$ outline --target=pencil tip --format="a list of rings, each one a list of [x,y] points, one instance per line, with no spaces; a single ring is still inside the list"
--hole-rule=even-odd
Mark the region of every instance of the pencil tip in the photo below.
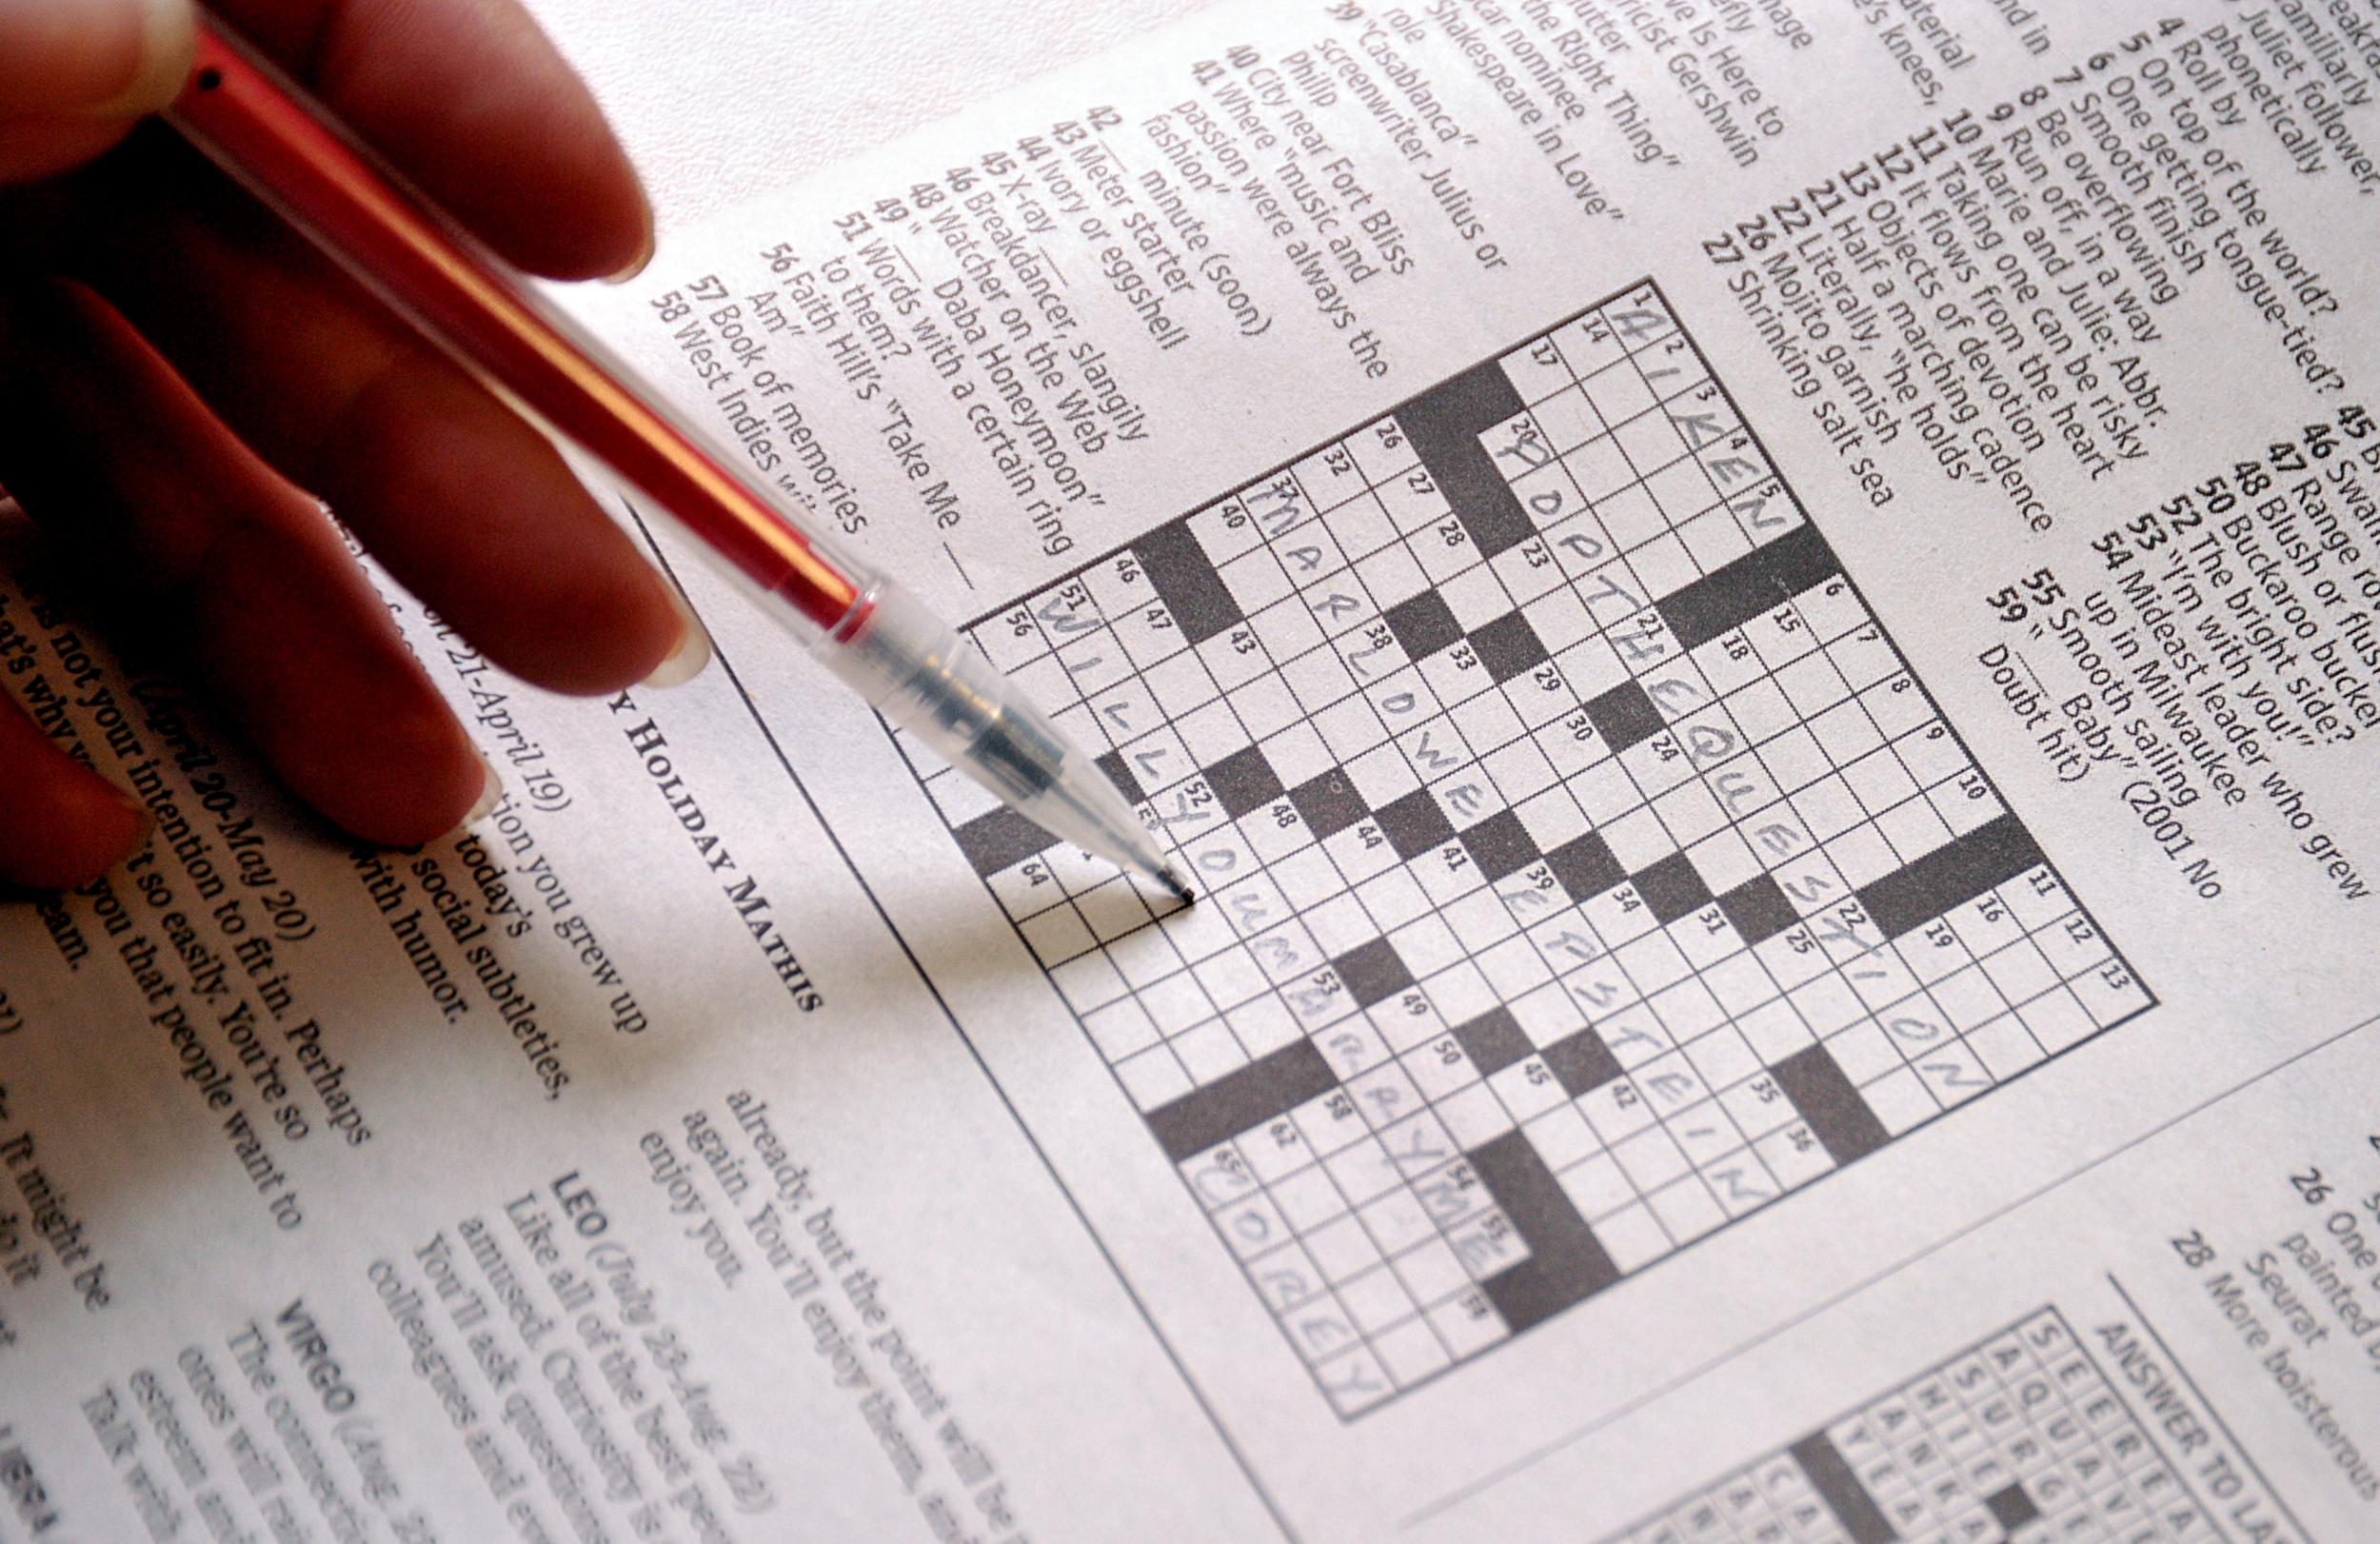
[[[1158,879],[1185,905],[1194,904],[1196,900],[1195,892],[1174,868],[1168,866],[1159,870]]]

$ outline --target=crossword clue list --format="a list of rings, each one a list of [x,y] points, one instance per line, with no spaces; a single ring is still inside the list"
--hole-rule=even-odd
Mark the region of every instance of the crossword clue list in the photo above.
[[[1945,1544],[2184,1544],[2224,1535],[2055,1308],[2044,1308],[1776,1452],[1729,1475],[1605,1544],[1885,1544],[1895,1539]]]
[[[1051,839],[907,739],[902,744],[959,841],[1342,1417],[1376,1406],[2139,1012],[2153,1000],[2072,895],[1901,657],[1654,285],[1646,283],[1435,387],[1339,440],[969,625],[971,639],[1025,685],[1157,825],[1204,894],[1183,908]]]

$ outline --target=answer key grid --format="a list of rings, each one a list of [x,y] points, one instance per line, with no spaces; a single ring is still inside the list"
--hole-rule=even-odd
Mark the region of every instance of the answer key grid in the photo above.
[[[1602,1542],[1608,1544],[2211,1544],[2224,1536],[2174,1464],[2055,1308],[2046,1306],[1764,1457],[1740,1468]]]
[[[2154,1000],[2073,898],[1912,672],[1659,292],[1647,281],[963,629],[1101,762],[1187,867],[1202,900],[1181,909],[1011,814],[905,735],[896,737],[954,833],[1340,1415],[1352,1418],[2145,1009]]]

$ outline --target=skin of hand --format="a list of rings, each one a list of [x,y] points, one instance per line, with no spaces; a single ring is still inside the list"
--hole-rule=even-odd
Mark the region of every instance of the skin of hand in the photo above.
[[[439,838],[489,805],[501,785],[399,634],[339,526],[488,660],[539,686],[586,695],[685,679],[709,657],[703,629],[546,443],[162,126],[142,121],[178,93],[192,46],[189,0],[0,0],[0,482],[38,529],[38,547],[124,643],[197,680],[289,789],[359,840],[402,847]],[[587,91],[513,0],[218,0],[217,12],[317,95],[406,175],[523,269],[556,279],[625,277],[652,252],[652,215],[633,171]],[[0,884],[43,889],[88,882],[132,850],[147,831],[146,810],[0,700]],[[0,614],[0,670],[34,632],[19,605]],[[31,534],[11,518],[4,548],[21,552]]]

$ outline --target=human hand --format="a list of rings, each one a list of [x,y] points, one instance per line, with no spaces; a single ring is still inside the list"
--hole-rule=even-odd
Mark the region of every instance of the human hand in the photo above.
[[[366,841],[408,846],[451,831],[495,792],[493,776],[408,649],[318,500],[327,502],[390,574],[504,668],[552,690],[593,694],[691,675],[709,654],[704,632],[545,441],[159,125],[135,126],[176,95],[189,60],[188,0],[0,0],[0,480],[111,617],[199,679],[291,790]],[[631,168],[585,89],[513,0],[218,0],[225,18],[325,100],[395,166],[516,265],[556,279],[625,274],[650,256],[652,217]],[[129,852],[145,830],[142,808],[0,701],[0,883],[48,888],[88,881]]]

